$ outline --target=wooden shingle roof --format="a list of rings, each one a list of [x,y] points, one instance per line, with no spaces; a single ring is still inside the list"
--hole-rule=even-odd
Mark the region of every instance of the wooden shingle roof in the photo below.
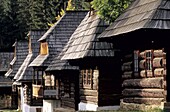
[[[53,61],[52,61],[46,70],[47,71],[54,71],[69,70],[79,70],[79,67],[78,66],[74,66],[70,65],[68,61],[66,60],[61,60],[61,59],[63,56],[63,52],[61,52],[58,57],[54,57]]]
[[[12,80],[9,78],[4,77],[6,76],[0,76],[0,87],[11,87],[12,85]]]
[[[108,27],[99,37],[100,38],[110,37],[126,33],[141,29],[170,29],[170,1],[168,0],[135,0],[130,6],[127,10],[125,10],[123,14],[122,14],[115,20],[113,24]]]
[[[31,46],[32,52],[29,53],[24,60],[22,64],[18,70],[14,78],[14,80],[19,81],[28,81],[32,80],[33,71],[34,71],[32,67],[28,67],[28,66],[33,59],[38,56],[40,48],[38,41],[39,38],[44,34],[46,30],[32,30],[28,33],[30,34],[28,35],[31,39]]]
[[[7,77],[11,74],[13,70],[13,66],[16,61],[16,52],[15,48],[16,50],[16,45],[17,41],[15,41],[15,43],[11,46],[14,47],[13,59],[12,60],[9,64],[10,64],[10,66],[8,70],[5,74],[5,77]]]
[[[97,36],[103,32],[108,25],[102,20],[97,16],[96,12],[89,12],[78,27],[69,40],[67,44],[64,48],[62,52],[63,52],[64,56],[63,55],[62,60],[73,59],[78,59],[88,57],[110,57],[114,56],[114,54],[113,47],[111,43],[101,42],[97,39]]]
[[[16,60],[14,64],[13,63],[13,67],[11,71],[8,75],[7,77],[13,78],[22,64],[28,53],[28,42],[24,40],[20,41],[19,40],[16,44]]]
[[[86,11],[67,11],[58,22],[54,24],[55,25],[51,27],[39,40],[40,42],[46,40],[48,44],[49,54],[47,55],[41,55],[37,56],[29,66],[48,66],[50,64],[54,57],[57,57],[72,34],[80,23],[87,13]]]
[[[10,62],[12,59],[14,54],[11,52],[0,52],[0,72],[3,71],[5,72],[6,70],[7,72],[10,67]]]

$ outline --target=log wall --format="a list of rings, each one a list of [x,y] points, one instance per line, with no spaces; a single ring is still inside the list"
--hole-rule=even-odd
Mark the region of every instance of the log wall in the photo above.
[[[125,104],[132,104],[136,105],[140,104],[149,105],[156,105],[160,106],[162,102],[164,102],[166,99],[166,79],[165,81],[166,75],[166,53],[162,50],[146,50],[139,53],[138,62],[139,66],[138,73],[136,73],[140,75],[135,75],[134,69],[136,65],[132,63],[135,63],[133,55],[131,58],[126,58],[126,56],[125,55],[125,60],[122,65],[123,70],[122,68],[123,73],[122,77],[123,79],[123,83],[122,85],[124,89],[123,88],[122,94],[123,96],[122,105]],[[129,107],[122,107],[124,109]],[[128,66],[130,67],[125,67]]]
[[[122,82],[121,77],[121,65],[120,60],[119,58],[121,57],[115,57],[115,59],[110,61],[111,62],[105,62],[108,64],[103,64],[103,62],[100,68],[99,75],[99,90],[98,88],[99,94],[99,106],[107,106],[120,105],[120,101],[122,88],[121,86]],[[122,69],[129,69],[133,66],[131,66],[131,62],[127,63],[126,63],[124,68]],[[130,74],[132,73],[127,73],[126,72],[127,76]]]
[[[72,72],[73,74],[68,73],[66,74],[62,74],[60,85],[60,90],[61,102],[61,106],[65,108],[70,108],[76,110],[78,110],[79,96],[79,90],[78,86],[79,82],[78,76],[78,72]]]
[[[83,86],[83,79],[82,75],[83,77],[82,71],[79,76],[79,80],[80,84],[79,82],[80,92],[80,101],[85,103],[89,103],[98,105],[98,84],[99,70],[97,69],[93,69],[92,72],[93,70],[92,75],[93,73],[92,80],[92,84],[90,88],[88,86],[87,88]],[[80,69],[83,70],[87,70],[85,69]],[[90,69],[92,68],[87,68]]]

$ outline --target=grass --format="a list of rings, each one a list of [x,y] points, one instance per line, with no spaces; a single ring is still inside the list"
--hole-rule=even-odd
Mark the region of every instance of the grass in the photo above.
[[[144,111],[136,111],[138,110],[134,111],[129,111],[117,110],[113,111],[115,110],[110,111],[106,110],[98,111],[96,112],[167,112],[165,111],[164,111],[158,108],[158,110],[156,107],[155,109]],[[78,111],[81,112],[95,112],[93,111]]]

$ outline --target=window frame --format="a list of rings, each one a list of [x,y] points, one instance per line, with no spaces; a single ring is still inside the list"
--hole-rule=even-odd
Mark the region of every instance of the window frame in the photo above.
[[[82,84],[83,88],[87,88],[92,89],[93,81],[93,70],[91,69],[83,69],[85,70],[81,70],[82,80]]]

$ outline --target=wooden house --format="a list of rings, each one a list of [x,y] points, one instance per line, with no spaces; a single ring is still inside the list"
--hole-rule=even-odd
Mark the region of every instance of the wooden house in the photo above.
[[[78,110],[78,105],[80,101],[79,96],[79,67],[77,66],[71,66],[67,60],[61,60],[61,57],[64,55],[61,53],[60,52],[59,56],[55,57],[46,70],[47,75],[53,74],[58,83],[59,95],[59,96],[61,100],[61,107],[63,108],[67,108],[74,111],[77,110]],[[45,82],[48,84],[48,83],[46,80]]]
[[[21,83],[21,97],[24,98],[20,100],[22,100],[22,111],[32,112],[39,108],[42,108],[43,103],[43,99],[41,98],[36,98],[32,96],[32,87],[33,73],[34,71],[32,67],[28,67],[28,66],[39,53],[39,43],[37,42],[40,37],[45,33],[45,30],[31,30],[27,35],[28,47],[27,51],[28,53],[27,55],[23,61],[21,65],[18,69],[18,70],[15,75],[13,79],[17,82]]]
[[[40,51],[38,56],[33,60],[29,66],[33,67],[34,69],[34,77],[33,92],[33,96],[37,97],[38,98],[44,98],[43,103],[43,111],[51,110],[49,111],[52,112],[54,107],[55,107],[58,105],[60,105],[58,101],[57,103],[57,99],[59,99],[58,88],[58,81],[53,74],[46,74],[45,71],[52,61],[54,57],[57,57],[61,51],[71,35],[75,30],[81,21],[84,17],[86,13],[86,11],[67,11],[60,19],[60,20],[51,27],[38,41],[40,42]],[[37,79],[41,76],[41,80]]]
[[[121,103],[121,108],[127,110],[144,110],[152,108],[163,108],[168,111],[170,98],[170,88],[169,90],[170,82],[170,76],[168,75],[169,71],[169,63],[170,65],[169,57],[170,49],[169,47],[168,36],[170,29],[170,0],[135,0],[130,6],[127,10],[116,19],[114,23],[107,28],[98,38],[102,41],[106,41],[114,43],[114,48],[120,49],[120,55],[122,62],[122,72],[121,74],[123,82],[122,85],[122,95],[123,95]]]
[[[16,42],[15,42],[13,46],[14,46],[14,57],[10,64],[11,64],[11,66],[8,71],[5,75],[7,77],[11,79],[12,79],[13,83],[12,86],[12,108],[19,108],[20,110],[21,106],[20,106],[21,104],[21,96],[20,98],[21,93],[20,89],[21,85],[22,84],[14,82],[14,80],[13,79],[19,68],[26,57],[26,56],[28,53],[27,48],[28,50],[28,45],[27,41],[23,40],[20,41]]]
[[[93,111],[105,109],[115,109],[120,106],[119,105],[120,103],[121,85],[120,68],[116,68],[119,63],[116,57],[115,52],[112,48],[112,43],[102,42],[98,41],[97,37],[108,25],[102,20],[97,16],[96,12],[92,10],[93,11],[90,11],[82,21],[76,30],[70,38],[67,44],[62,51],[63,55],[61,59],[64,60],[68,60],[71,65],[74,65],[79,66],[80,71],[79,80],[79,91],[80,97],[79,110],[91,110]],[[114,69],[115,67],[115,71],[111,73],[110,70]],[[116,63],[111,63],[113,61]]]
[[[11,108],[11,101],[12,85],[12,80],[10,78],[6,78],[4,75],[8,70],[10,68],[10,64],[9,64],[13,57],[13,53],[9,52],[0,52],[0,92],[1,90],[0,95],[0,109],[5,108]]]

